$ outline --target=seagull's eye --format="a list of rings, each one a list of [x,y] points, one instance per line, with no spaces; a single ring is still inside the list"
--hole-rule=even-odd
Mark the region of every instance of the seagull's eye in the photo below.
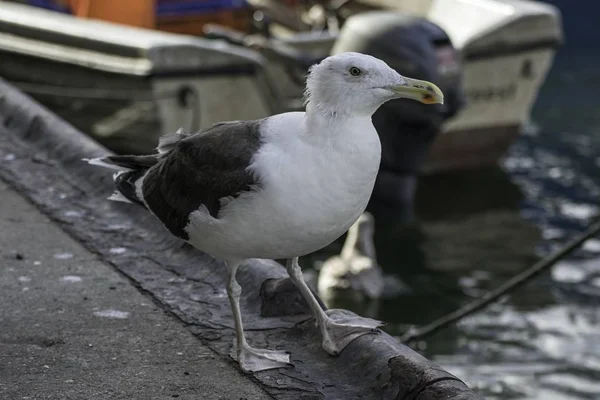
[[[362,72],[360,68],[354,66],[349,69],[349,73],[353,76],[359,76]]]

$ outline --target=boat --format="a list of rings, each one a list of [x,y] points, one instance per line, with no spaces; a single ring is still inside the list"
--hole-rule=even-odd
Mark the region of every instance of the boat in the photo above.
[[[508,148],[530,123],[531,109],[553,63],[555,54],[564,40],[559,9],[550,5],[535,1],[511,0],[418,0],[418,7],[414,8],[417,2],[408,2],[387,0],[388,5],[400,11],[420,13],[444,29],[462,55],[464,68],[464,83],[467,105],[458,115],[447,122],[431,149],[428,161],[424,166],[424,173],[496,165]]]
[[[454,47],[460,55],[463,69],[463,81],[467,104],[457,115],[450,119],[441,127],[441,131],[429,150],[429,155],[422,168],[422,174],[430,174],[496,165],[508,148],[522,132],[530,127],[531,109],[553,63],[555,55],[564,40],[561,13],[555,6],[537,1],[519,0],[357,0],[351,3],[361,3],[364,7],[360,8],[358,13],[349,17],[339,31],[316,34],[309,32],[295,35],[283,34],[276,38],[286,44],[305,51],[311,51],[314,57],[321,53],[332,53],[348,31],[364,29],[366,25],[358,17],[368,9],[386,10],[401,14],[422,17],[440,26],[450,38]],[[269,3],[262,0],[249,0],[257,5]],[[348,35],[350,40],[355,40],[355,36]]]
[[[289,74],[289,66],[275,62],[263,50],[185,33],[172,17],[150,29],[73,16],[65,12],[11,2],[0,2],[0,75],[31,95],[65,119],[114,151],[137,153],[152,151],[159,135],[179,129],[198,130],[224,120],[253,119],[302,107],[302,73]],[[386,10],[391,13],[417,15],[437,24],[447,33],[461,57],[467,103],[459,113],[444,123],[430,150],[422,169],[422,174],[433,174],[496,164],[510,145],[528,124],[532,106],[563,38],[559,11],[553,6],[529,0],[359,0],[367,7]],[[271,36],[268,40],[311,55],[316,60],[330,54],[353,27],[353,18],[361,17],[359,13],[349,17],[340,29],[326,32],[293,31]]]

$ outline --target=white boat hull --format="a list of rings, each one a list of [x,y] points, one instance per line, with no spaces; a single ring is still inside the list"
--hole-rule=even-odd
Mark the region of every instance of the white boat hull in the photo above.
[[[443,130],[434,143],[423,169],[424,174],[453,170],[495,165],[509,147],[520,134],[529,121],[531,109],[535,102],[539,91],[553,62],[555,48],[543,48],[535,50],[467,61],[465,64],[464,85],[468,103],[462,111],[443,126]]]

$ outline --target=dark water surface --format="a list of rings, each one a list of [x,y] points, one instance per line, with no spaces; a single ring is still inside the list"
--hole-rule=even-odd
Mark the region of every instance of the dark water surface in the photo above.
[[[374,315],[388,322],[387,332],[400,335],[408,324],[426,324],[501,283],[586,228],[599,210],[600,176],[600,55],[588,50],[562,49],[533,110],[534,127],[524,134],[510,149],[499,168],[455,176],[440,176],[424,179],[419,190],[419,222],[411,229],[394,232],[393,222],[378,221],[378,259],[386,271],[402,278],[415,292],[378,304]],[[460,377],[489,399],[600,399],[600,239],[592,239],[579,251],[510,296],[452,327],[417,345],[424,354]]]

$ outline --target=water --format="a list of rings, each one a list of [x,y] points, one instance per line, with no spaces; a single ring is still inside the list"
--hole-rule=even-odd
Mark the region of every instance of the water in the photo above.
[[[512,146],[498,168],[454,176],[442,176],[423,179],[419,193],[419,222],[409,229],[396,229],[391,222],[379,221],[377,240],[379,260],[386,272],[400,276],[414,292],[379,304],[368,312],[390,323],[386,329],[390,334],[400,335],[409,324],[423,324],[445,314],[511,277],[586,228],[600,209],[600,101],[596,98],[600,90],[600,55],[585,49],[565,48],[559,55],[533,111],[537,129],[531,129]],[[418,349],[489,399],[600,399],[600,238],[588,241],[583,248],[507,298],[418,344]],[[363,312],[362,306],[348,304],[348,308]]]

